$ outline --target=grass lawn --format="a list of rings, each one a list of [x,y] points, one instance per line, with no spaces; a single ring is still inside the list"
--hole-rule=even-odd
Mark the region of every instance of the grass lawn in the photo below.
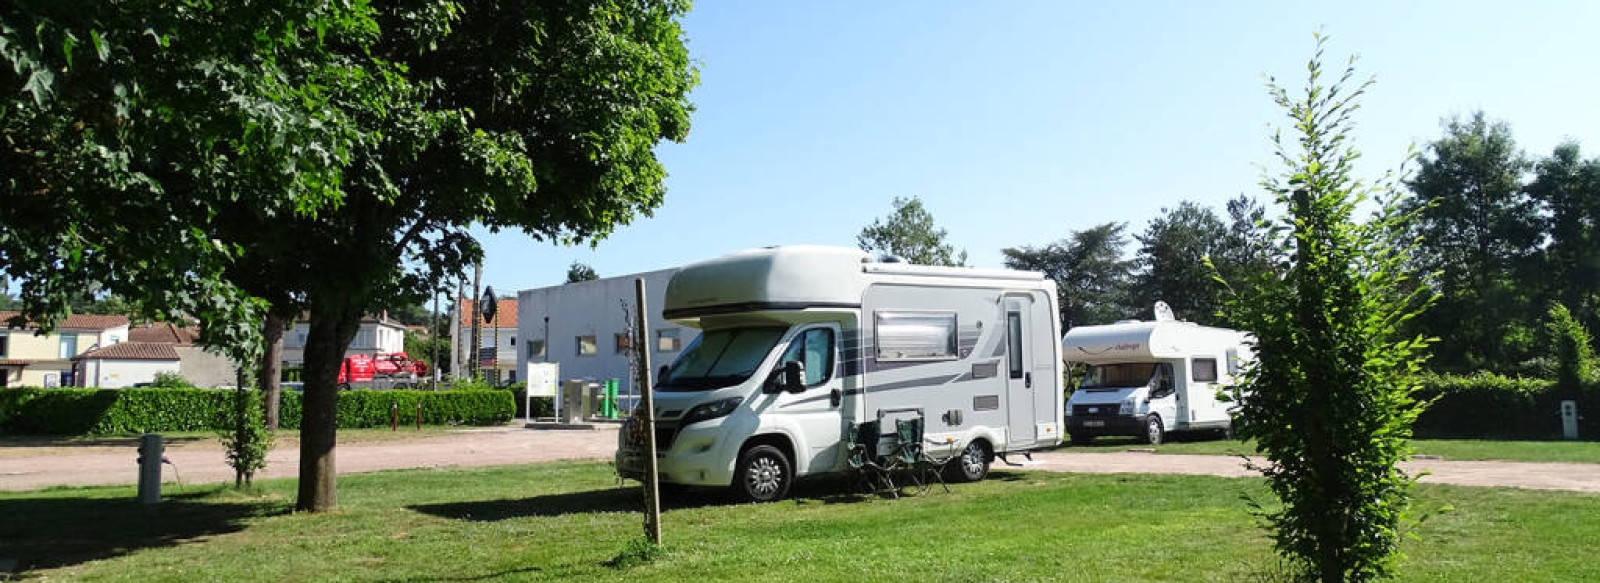
[[[1413,441],[1413,446],[1418,456],[1434,456],[1448,460],[1501,460],[1508,461],[1600,463],[1600,442],[1588,441],[1509,441],[1425,439]],[[1171,441],[1155,448],[1155,453],[1168,454],[1235,455],[1241,453],[1254,453],[1254,443],[1206,437],[1197,437],[1191,440]],[[1099,451],[1123,451],[1129,449],[1150,450],[1150,446],[1126,437],[1100,437],[1090,446],[1065,446],[1062,451],[1088,452]]]
[[[561,463],[462,470],[411,470],[340,477],[340,511],[321,515],[290,514],[293,480],[263,482],[253,494],[212,487],[177,492],[152,516],[133,503],[132,487],[62,489],[0,496],[0,558],[18,558],[27,578],[82,580],[635,580],[900,581],[1061,580],[1270,580],[1276,564],[1265,536],[1246,513],[1240,495],[1265,496],[1260,480],[1183,476],[1103,476],[1001,471],[988,481],[896,500],[840,493],[839,483],[802,484],[795,500],[766,505],[730,505],[705,496],[671,508],[664,516],[665,548],[655,560],[632,565],[617,560],[640,535],[637,489],[620,486],[605,463]],[[1398,575],[1404,580],[1600,580],[1600,564],[1589,554],[1600,533],[1600,495],[1434,486],[1418,487],[1419,506],[1435,512],[1416,528]]]

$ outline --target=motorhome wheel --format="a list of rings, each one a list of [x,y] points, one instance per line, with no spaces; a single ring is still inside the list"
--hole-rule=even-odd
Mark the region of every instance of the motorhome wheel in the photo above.
[[[787,496],[793,477],[792,467],[788,458],[781,450],[769,445],[759,445],[746,450],[741,457],[735,477],[734,488],[739,497],[750,502],[770,502],[780,500]]]
[[[984,479],[989,471],[991,460],[991,456],[985,443],[974,439],[947,467],[949,479],[953,481],[974,482]]]
[[[1159,445],[1163,442],[1164,436],[1164,428],[1159,417],[1152,414],[1147,417],[1146,424],[1146,432],[1144,436],[1144,441],[1151,445]]]

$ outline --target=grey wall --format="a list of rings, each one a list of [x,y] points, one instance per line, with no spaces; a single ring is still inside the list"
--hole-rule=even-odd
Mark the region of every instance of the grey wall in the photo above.
[[[649,323],[648,345],[653,368],[671,363],[698,334],[698,330],[672,324],[662,319],[661,314],[666,286],[676,268],[528,290],[519,291],[517,349],[518,379],[525,379],[528,362],[558,362],[562,379],[621,379],[621,393],[633,393],[628,358],[617,350],[615,335],[626,331],[621,301],[627,301],[630,311],[635,303],[635,278],[642,277],[646,280]],[[679,351],[659,351],[656,342],[660,330],[678,330]],[[591,356],[577,355],[577,338],[581,335],[595,335],[597,353]],[[549,343],[545,357],[530,352],[538,340],[545,338],[545,319],[549,316]]]

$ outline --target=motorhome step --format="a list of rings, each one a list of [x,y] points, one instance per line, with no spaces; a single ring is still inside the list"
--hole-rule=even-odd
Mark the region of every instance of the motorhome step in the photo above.
[[[1031,455],[1025,455],[1028,459],[1020,461],[1013,461],[1002,455],[996,457],[999,459],[1006,465],[1012,467],[1029,467],[1042,465],[1043,462],[1031,459]]]

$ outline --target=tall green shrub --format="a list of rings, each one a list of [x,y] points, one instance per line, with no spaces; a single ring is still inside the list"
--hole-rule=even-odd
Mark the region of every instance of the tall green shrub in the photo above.
[[[1279,267],[1230,284],[1237,293],[1227,304],[1228,317],[1255,333],[1256,363],[1243,374],[1238,436],[1256,441],[1268,464],[1259,468],[1283,506],[1273,511],[1255,506],[1271,530],[1276,549],[1305,580],[1362,581],[1387,576],[1398,553],[1398,532],[1413,480],[1395,465],[1409,455],[1410,428],[1420,409],[1403,377],[1417,373],[1426,339],[1401,337],[1398,326],[1416,315],[1426,302],[1401,265],[1412,244],[1398,235],[1407,217],[1397,210],[1398,193],[1392,173],[1373,186],[1353,177],[1357,153],[1347,142],[1358,99],[1372,83],[1356,79],[1352,60],[1334,84],[1323,83],[1323,40],[1319,35],[1304,94],[1294,95],[1272,81],[1269,92],[1290,118],[1294,141],[1272,138],[1285,175],[1264,177],[1262,184],[1288,212],[1268,228]],[[1380,211],[1363,224],[1351,219],[1356,205],[1374,199]]]
[[[1590,343],[1590,337],[1587,331],[1566,306],[1560,303],[1553,303],[1548,311],[1549,319],[1545,326],[1552,342],[1556,361],[1556,379],[1558,390],[1574,397],[1581,392],[1581,387],[1596,382],[1596,355]]]

